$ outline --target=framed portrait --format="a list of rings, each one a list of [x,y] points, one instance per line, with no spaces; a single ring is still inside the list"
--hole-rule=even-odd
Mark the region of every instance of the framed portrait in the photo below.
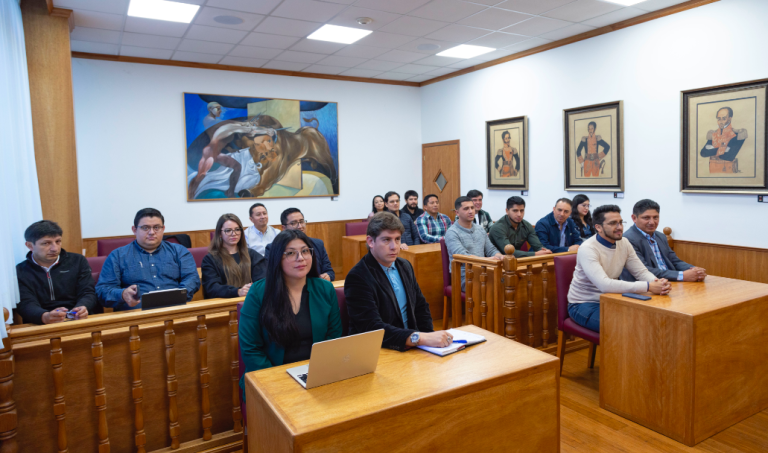
[[[623,111],[623,100],[609,103],[568,109],[563,112],[564,132],[565,191],[591,191],[624,192]]]
[[[279,99],[193,93],[184,93],[186,178],[187,201],[195,201],[235,199],[335,196],[339,194],[338,125],[338,105],[334,102]]]
[[[529,179],[528,124],[527,115],[518,117],[496,120],[486,122],[487,150],[487,180],[489,189],[499,189],[528,190]]]
[[[723,193],[764,194],[768,193],[766,177],[768,170],[768,158],[766,149],[768,108],[767,98],[768,90],[768,80],[763,80],[692,90],[682,92],[681,191],[697,193]]]

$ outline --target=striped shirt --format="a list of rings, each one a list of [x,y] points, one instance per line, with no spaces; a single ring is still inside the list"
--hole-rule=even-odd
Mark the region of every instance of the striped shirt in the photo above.
[[[669,270],[657,244],[654,238],[638,228],[637,228],[646,239],[649,243],[650,247],[654,254],[655,259],[657,263],[657,267],[662,270]],[[682,270],[678,274],[678,281],[683,281],[684,278]]]
[[[415,221],[420,238],[423,243],[437,243],[444,236],[452,223],[448,216],[438,213],[436,219],[426,212],[425,212]]]

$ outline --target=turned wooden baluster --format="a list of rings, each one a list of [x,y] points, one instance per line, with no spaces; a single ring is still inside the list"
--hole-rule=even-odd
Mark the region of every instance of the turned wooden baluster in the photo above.
[[[17,417],[16,405],[13,399],[13,381],[15,364],[12,346],[12,341],[10,337],[12,326],[6,323],[6,328],[8,336],[3,339],[3,348],[0,352],[0,453],[18,453],[18,446],[16,438],[18,422]],[[3,308],[4,317],[4,321],[8,321],[10,313],[8,309]]]
[[[466,310],[466,325],[474,325],[473,307],[474,303],[473,294],[473,266],[470,262],[465,265],[465,288]]]
[[[543,347],[547,347],[549,338],[548,319],[548,313],[549,303],[547,295],[548,287],[548,264],[543,262],[541,274],[542,276],[543,298],[542,304],[543,318],[543,329],[542,331]]]
[[[516,316],[515,293],[517,282],[517,259],[513,257],[505,258],[503,262],[504,273],[503,278],[504,288],[504,310],[505,336],[513,341],[517,341],[516,334]]]
[[[211,432],[212,422],[212,418],[210,412],[209,387],[210,376],[208,371],[207,358],[207,333],[206,318],[204,314],[198,317],[198,325],[197,329],[199,344],[200,368],[200,380],[202,396],[201,402],[202,408],[202,416],[203,440],[210,440],[212,436]]]
[[[487,266],[481,266],[480,283],[480,292],[481,300],[480,304],[481,322],[481,327],[487,330],[487,312],[488,310],[486,298]]]
[[[98,449],[99,453],[109,453],[110,449],[106,412],[107,406],[106,391],[104,386],[103,371],[103,345],[101,341],[101,332],[92,332],[92,356],[94,360],[94,368],[96,384],[95,400],[95,404],[98,415],[98,428],[99,444]]]
[[[229,321],[230,343],[230,348],[231,364],[230,371],[232,383],[232,403],[233,407],[232,414],[234,425],[234,432],[238,433],[243,431],[242,420],[242,415],[240,406],[239,367],[239,348],[237,311],[231,311]]]
[[[51,340],[51,356],[50,358],[53,371],[54,387],[54,406],[53,404],[54,413],[57,423],[57,445],[59,453],[68,452],[66,430],[65,422],[66,414],[66,407],[64,394],[63,371],[63,352],[61,348],[61,338],[55,338]]]
[[[178,384],[175,373],[175,333],[173,329],[173,320],[167,320],[165,323],[165,331],[164,335],[166,348],[167,376],[167,389],[169,400],[169,430],[171,438],[171,449],[178,449],[180,445],[179,437],[180,433],[180,426],[178,422],[177,395]]]
[[[527,280],[528,306],[528,344],[530,347],[534,347],[533,320],[534,320],[533,305],[533,297],[532,282],[533,278],[532,265],[527,265],[527,274],[526,272]]]
[[[143,407],[143,387],[141,379],[141,366],[140,347],[139,326],[131,326],[129,342],[131,355],[133,377],[132,388],[132,393],[135,409],[135,444],[137,453],[145,453],[146,436],[144,430]]]

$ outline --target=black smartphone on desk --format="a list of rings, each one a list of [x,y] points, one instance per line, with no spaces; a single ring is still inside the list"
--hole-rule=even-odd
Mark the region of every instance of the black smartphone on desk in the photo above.
[[[623,293],[622,296],[639,300],[646,301],[652,299],[650,298],[652,297],[639,294],[631,293]]]

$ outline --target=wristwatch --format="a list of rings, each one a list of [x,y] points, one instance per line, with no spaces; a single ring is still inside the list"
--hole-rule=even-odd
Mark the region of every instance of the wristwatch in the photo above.
[[[419,332],[415,332],[411,334],[410,339],[414,346],[418,346],[420,336]]]

